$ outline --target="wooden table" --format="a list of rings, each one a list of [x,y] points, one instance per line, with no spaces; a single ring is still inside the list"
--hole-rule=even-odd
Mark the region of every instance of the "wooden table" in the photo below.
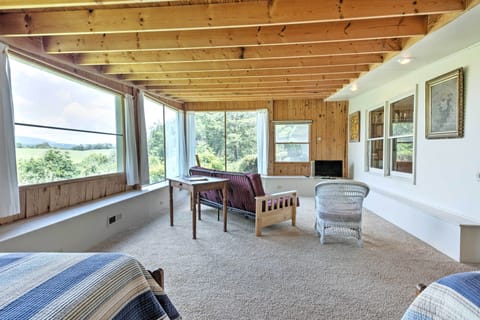
[[[170,213],[170,225],[173,226],[174,217],[173,214],[173,186],[181,190],[186,190],[190,192],[191,196],[192,225],[193,239],[196,239],[196,214],[197,210],[196,207],[198,202],[198,219],[201,220],[201,210],[199,198],[199,192],[203,191],[216,190],[221,189],[223,193],[223,209],[224,231],[225,233],[227,230],[227,207],[226,203],[227,199],[227,185],[229,180],[215,177],[191,176],[193,177],[182,177],[168,178],[169,182]]]

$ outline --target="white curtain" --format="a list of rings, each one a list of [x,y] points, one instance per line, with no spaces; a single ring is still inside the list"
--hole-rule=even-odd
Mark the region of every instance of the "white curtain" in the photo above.
[[[7,53],[8,47],[0,42],[0,134],[0,217],[5,217],[20,213],[19,191],[16,166],[15,151],[14,116],[9,63]]]
[[[135,112],[134,105],[133,96],[127,94],[124,99],[125,119],[126,161],[126,169],[125,167],[126,175],[127,185],[137,185],[140,181],[139,179],[138,164],[137,147],[135,131]]]
[[[187,162],[186,160],[187,166],[187,170],[191,167],[196,165],[196,157],[195,159],[196,151],[196,141],[195,118],[195,113],[193,112],[187,112],[187,126],[186,130],[187,138],[186,136],[187,152]]]
[[[140,185],[146,185],[150,184],[149,173],[148,154],[148,150],[147,139],[145,118],[144,105],[144,91],[139,91],[137,98],[137,111],[138,115],[139,137],[139,147],[140,163],[139,167]]]
[[[268,171],[268,143],[269,139],[268,130],[268,109],[262,109],[257,111],[257,152],[258,156],[257,160],[258,172],[263,175],[267,175]]]
[[[182,175],[188,175],[188,171],[189,167],[187,160],[187,149],[185,133],[185,114],[183,111],[179,111],[178,114],[178,122],[179,142],[178,140],[179,146],[179,174]]]

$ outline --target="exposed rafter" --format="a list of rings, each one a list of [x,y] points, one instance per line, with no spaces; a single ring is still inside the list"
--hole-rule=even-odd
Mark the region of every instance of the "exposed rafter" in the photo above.
[[[72,0],[68,1],[62,0],[3,0],[0,3],[0,10],[19,9],[51,8],[79,7],[83,6],[94,7],[105,5],[120,5],[137,4],[150,3],[167,2],[182,1],[180,0]]]
[[[0,21],[0,29],[4,36],[27,35],[113,33],[126,32],[205,29],[220,28],[233,28],[253,26],[284,25],[298,23],[309,23],[323,21],[333,21],[372,18],[395,17],[424,14],[435,14],[464,9],[464,0],[445,0],[441,1],[427,0],[397,0],[393,3],[389,1],[355,0],[346,1],[330,0],[317,1],[307,0],[276,0],[274,1],[237,2],[230,3],[181,6],[143,7],[138,9],[132,8],[98,9],[65,11],[60,15],[56,12],[6,13]]]
[[[425,35],[427,31],[427,19],[421,15],[412,17],[373,19],[348,21],[261,27],[232,28],[208,30],[197,30],[114,34],[66,36],[50,36],[44,38],[45,51],[49,53],[67,53],[123,51],[162,50],[226,47],[240,47],[288,44],[299,44],[374,39],[385,39]]]
[[[41,56],[66,63],[87,72],[98,72],[123,84],[137,86],[158,96],[185,102],[197,101],[260,100],[306,98],[326,98],[387,60],[436,28],[455,18],[466,8],[478,4],[479,0],[399,0],[391,1],[369,0],[254,0],[19,0],[5,0],[0,2],[0,39],[22,52],[35,51]]]
[[[308,44],[244,47],[201,49],[189,49],[172,51],[168,50],[139,51],[119,52],[91,53],[78,54],[75,59],[76,63],[80,65],[102,65],[125,64],[156,63],[160,61],[163,63],[172,63],[210,61],[244,60],[276,58],[293,58],[335,55],[342,55],[364,53],[373,53],[396,52],[401,50],[401,43],[400,39],[379,39],[375,40],[345,41]]]
[[[145,73],[150,78],[154,77],[156,73],[186,72],[197,71],[222,71],[245,70],[258,70],[271,69],[301,67],[338,66],[346,65],[367,64],[379,63],[383,62],[383,57],[378,54],[369,54],[367,55],[331,56],[323,57],[304,58],[292,59],[270,59],[260,60],[205,62],[190,62],[174,64],[149,64],[127,65],[109,65],[104,67],[102,71],[107,74],[134,74]]]

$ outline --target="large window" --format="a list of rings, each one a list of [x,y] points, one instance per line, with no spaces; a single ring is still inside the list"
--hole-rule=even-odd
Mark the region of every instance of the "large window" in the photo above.
[[[376,169],[380,170],[384,168],[384,108],[383,106],[369,112],[369,118],[368,116],[369,123],[368,140],[368,158],[369,168],[374,170]]]
[[[12,91],[14,105],[17,169],[20,186],[119,172],[123,172],[123,117],[121,96],[114,93],[54,72],[40,66],[11,57]]]
[[[144,98],[144,106],[147,140],[150,183],[155,183],[163,181],[168,177],[174,177],[179,175],[179,112],[168,107],[152,99]]]
[[[414,113],[414,94],[389,104],[389,143],[390,147],[389,149],[390,169],[392,174],[398,173],[409,174],[413,174],[413,161],[414,139],[414,121],[413,117]]]
[[[201,165],[205,167],[222,170],[250,172],[257,172],[257,112],[195,112],[195,130],[196,152],[200,160]]]
[[[275,125],[275,162],[309,162],[310,123],[304,123],[290,122],[286,123],[278,122]]]

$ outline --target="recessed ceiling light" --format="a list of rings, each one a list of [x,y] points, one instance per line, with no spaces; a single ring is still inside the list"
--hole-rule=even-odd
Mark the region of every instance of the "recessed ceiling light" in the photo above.
[[[358,89],[357,83],[355,82],[354,81],[351,85],[350,90],[353,92],[357,91]]]
[[[407,56],[403,56],[405,57],[401,57],[397,60],[398,62],[399,63],[403,65],[410,63],[414,58]]]

